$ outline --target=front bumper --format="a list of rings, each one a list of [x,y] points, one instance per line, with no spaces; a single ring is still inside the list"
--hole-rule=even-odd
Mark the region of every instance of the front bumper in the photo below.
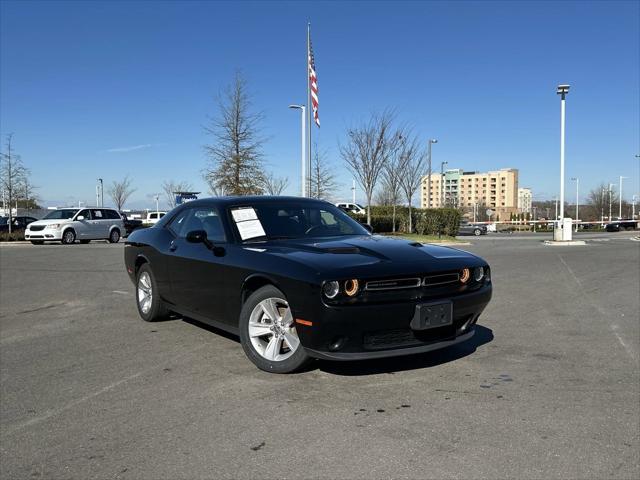
[[[37,231],[25,230],[25,240],[51,241],[60,241],[62,238],[62,229],[49,229],[45,228],[45,229]]]
[[[417,304],[424,302],[409,302],[390,304],[353,305],[336,307],[323,306],[314,316],[311,326],[297,325],[298,334],[307,353],[314,357],[335,360],[357,360],[390,357],[431,351],[447,347],[467,340],[473,336],[475,323],[491,298],[493,286],[489,283],[472,292],[437,299],[437,301],[451,301],[453,306],[452,324],[425,330],[412,330],[410,326]]]

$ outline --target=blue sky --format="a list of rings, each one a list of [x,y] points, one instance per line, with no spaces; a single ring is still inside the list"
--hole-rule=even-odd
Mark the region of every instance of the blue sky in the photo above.
[[[215,97],[241,68],[254,95],[255,108],[264,112],[265,158],[270,169],[289,178],[291,195],[299,190],[299,114],[286,106],[305,101],[306,22],[310,18],[319,84],[321,130],[314,129],[314,135],[341,176],[340,198],[350,198],[351,179],[337,153],[346,128],[367,118],[371,111],[391,107],[423,138],[437,137],[433,152],[434,170],[445,160],[453,167],[482,171],[507,167],[520,168],[520,185],[533,187],[536,199],[552,198],[559,190],[559,101],[554,88],[559,82],[573,85],[567,100],[567,196],[573,202],[572,176],[579,176],[583,193],[600,182],[618,183],[618,175],[631,177],[624,182],[625,197],[640,193],[639,85],[640,3],[636,1],[608,2],[264,2],[2,2],[0,9],[0,133],[14,132],[14,146],[30,169],[40,197],[46,205],[94,201],[95,178],[103,177],[107,183],[130,174],[137,188],[128,206],[149,208],[164,179],[189,180],[197,189],[207,190],[199,174],[207,161],[202,147],[210,140],[202,128],[216,112]]]

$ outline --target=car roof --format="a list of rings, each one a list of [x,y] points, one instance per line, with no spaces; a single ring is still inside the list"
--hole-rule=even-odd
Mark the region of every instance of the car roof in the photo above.
[[[254,196],[235,196],[211,197],[190,201],[183,204],[180,206],[186,206],[209,205],[214,204],[220,206],[228,206],[246,204],[288,203],[313,204],[321,203],[334,206],[334,205],[323,200],[312,198],[289,196],[280,196],[256,195]]]

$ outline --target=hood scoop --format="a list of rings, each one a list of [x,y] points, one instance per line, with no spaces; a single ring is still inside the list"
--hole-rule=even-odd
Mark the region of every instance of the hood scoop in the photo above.
[[[349,246],[347,247],[330,247],[322,250],[328,253],[339,254],[359,254],[361,250],[357,247],[353,246]]]

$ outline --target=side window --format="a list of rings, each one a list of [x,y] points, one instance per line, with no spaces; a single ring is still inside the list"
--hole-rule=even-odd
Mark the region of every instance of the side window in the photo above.
[[[176,236],[183,238],[186,236],[187,231],[185,227],[187,226],[188,220],[192,212],[192,209],[186,209],[179,213],[176,217],[172,219],[168,227]]]
[[[116,220],[121,219],[120,215],[114,210],[104,209],[106,210],[102,210],[104,218],[109,219]]]
[[[104,219],[103,212],[102,210],[96,209],[92,209],[92,212],[91,210],[93,220],[102,220]]]
[[[197,223],[201,225],[200,229],[205,230],[207,234],[207,238],[214,243],[226,242],[226,238],[220,217],[216,208],[212,207],[193,208],[194,213],[193,215],[194,223]],[[195,222],[196,218],[199,222]]]
[[[85,220],[90,220],[92,219],[91,215],[90,210],[86,209],[79,211],[78,217],[81,216],[83,216]]]

